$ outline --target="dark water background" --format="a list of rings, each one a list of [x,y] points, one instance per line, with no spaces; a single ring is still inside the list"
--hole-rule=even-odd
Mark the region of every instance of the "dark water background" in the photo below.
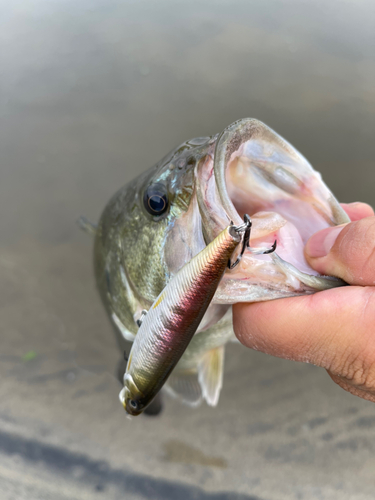
[[[93,285],[90,241],[76,229],[74,222],[81,213],[95,221],[115,190],[187,138],[214,134],[239,117],[258,117],[298,148],[320,172],[339,200],[375,202],[375,2],[368,0],[343,1],[297,0],[170,1],[68,0],[0,1],[0,249],[1,373],[0,498],[151,498],[337,499],[373,499],[374,486],[375,419],[373,405],[349,396],[333,385],[323,371],[229,346],[224,391],[218,408],[191,411],[170,402],[161,419],[126,421],[117,401],[118,385],[113,375],[118,358],[116,345]]]

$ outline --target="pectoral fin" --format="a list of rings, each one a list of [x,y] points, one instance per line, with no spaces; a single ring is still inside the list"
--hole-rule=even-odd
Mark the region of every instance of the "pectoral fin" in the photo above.
[[[224,345],[207,352],[203,357],[198,367],[199,373],[198,378],[202,391],[203,396],[210,406],[216,406],[218,402],[223,380],[224,352]]]
[[[164,389],[173,397],[180,400],[187,405],[195,407],[201,403],[202,399],[202,392],[198,380],[196,371],[190,371],[178,372],[178,371],[172,373],[168,379],[167,383],[164,385]]]
[[[125,326],[114,312],[113,312],[111,316],[112,320],[119,330],[124,339],[128,341],[133,342],[135,338],[135,335],[126,328]]]

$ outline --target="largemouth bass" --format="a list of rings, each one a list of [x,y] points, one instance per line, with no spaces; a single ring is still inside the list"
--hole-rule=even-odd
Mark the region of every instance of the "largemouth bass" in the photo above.
[[[250,214],[252,221],[252,246],[261,248],[269,247],[277,240],[277,254],[257,255],[247,250],[236,269],[224,274],[211,303],[188,347],[165,385],[169,393],[189,404],[196,405],[204,399],[211,405],[216,406],[222,384],[224,345],[234,338],[230,306],[236,302],[259,301],[312,293],[343,284],[334,278],[320,276],[308,266],[303,253],[304,244],[313,233],[326,227],[349,222],[348,217],[321,178],[302,155],[287,142],[264,124],[254,119],[244,119],[235,122],[218,135],[187,141],[170,153],[153,167],[119,190],[107,204],[96,229],[94,254],[96,277],[101,296],[111,319],[124,339],[134,341],[138,328],[137,321],[144,310],[148,310],[173,276],[222,232],[231,223],[241,225],[245,213]]]

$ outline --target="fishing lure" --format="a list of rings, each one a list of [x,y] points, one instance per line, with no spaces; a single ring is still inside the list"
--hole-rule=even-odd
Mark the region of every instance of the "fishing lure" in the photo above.
[[[128,360],[124,380],[124,386],[119,396],[126,411],[132,415],[139,415],[151,402],[163,386],[192,339],[211,301],[227,267],[232,270],[239,262],[249,244],[251,225],[250,217],[245,215],[243,224],[236,226],[232,223],[225,229],[206,247],[179,270],[156,299],[147,314],[143,313],[139,321],[140,327],[134,341]],[[276,241],[270,249],[250,249],[251,253],[259,254],[272,253],[276,247]],[[231,264],[230,260],[242,238],[242,249],[235,262]]]

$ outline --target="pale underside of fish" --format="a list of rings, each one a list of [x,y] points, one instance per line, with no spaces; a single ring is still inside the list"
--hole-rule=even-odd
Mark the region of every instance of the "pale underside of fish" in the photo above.
[[[234,270],[226,272],[207,311],[187,349],[164,387],[172,395],[191,405],[197,405],[204,399],[214,407],[218,402],[223,377],[224,347],[227,342],[235,339],[232,328],[231,305],[235,303],[261,301],[312,293],[344,284],[335,278],[319,276],[306,262],[303,251],[305,243],[312,234],[326,227],[349,222],[348,217],[316,171],[297,150],[267,126],[255,119],[245,119],[235,122],[218,135],[187,141],[170,153],[153,167],[119,190],[108,203],[96,228],[94,253],[96,277],[101,296],[111,319],[125,339],[133,341],[138,330],[137,321],[144,310],[148,310],[156,298],[174,275],[232,222],[241,225],[245,212],[252,218],[251,247],[269,248],[277,240],[277,254],[255,255],[247,250],[240,263]],[[156,207],[160,212],[150,210],[150,200],[162,201]]]

